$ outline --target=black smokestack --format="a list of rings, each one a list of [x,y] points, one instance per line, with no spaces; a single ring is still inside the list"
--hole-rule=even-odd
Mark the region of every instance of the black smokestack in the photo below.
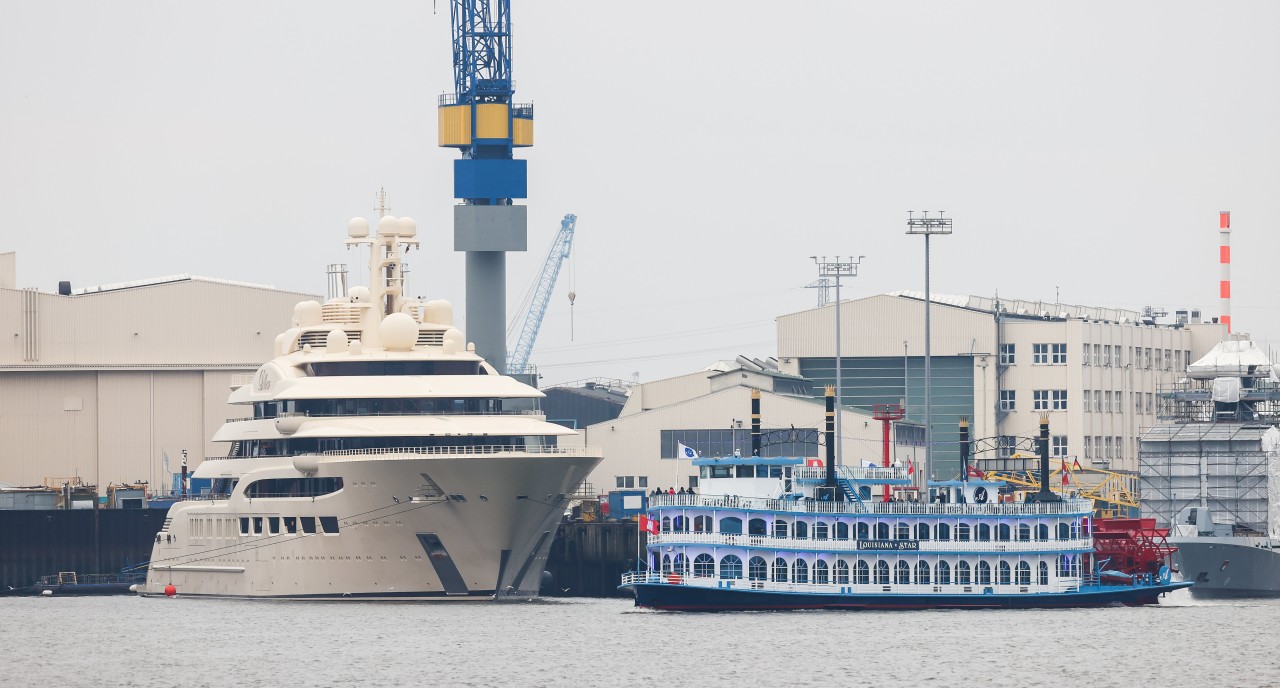
[[[751,456],[760,456],[761,444],[761,422],[760,399],[760,391],[757,389],[753,389],[751,399]]]
[[[1049,422],[1047,414],[1042,414],[1040,421],[1040,433],[1038,441],[1040,472],[1040,491],[1028,497],[1028,501],[1041,502],[1052,502],[1061,501],[1061,497],[1050,490],[1049,485]]]
[[[835,445],[835,391],[833,386],[827,386],[825,390],[826,422],[826,474],[825,486],[834,489],[837,485],[835,467],[836,460]]]

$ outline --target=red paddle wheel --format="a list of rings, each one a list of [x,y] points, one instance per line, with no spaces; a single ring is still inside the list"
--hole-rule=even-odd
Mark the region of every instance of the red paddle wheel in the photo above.
[[[1168,557],[1177,549],[1167,543],[1168,528],[1156,528],[1154,518],[1130,518],[1126,519],[1098,519],[1093,521],[1094,557],[1102,569],[1131,575],[1148,574],[1158,574],[1161,567],[1167,564]]]

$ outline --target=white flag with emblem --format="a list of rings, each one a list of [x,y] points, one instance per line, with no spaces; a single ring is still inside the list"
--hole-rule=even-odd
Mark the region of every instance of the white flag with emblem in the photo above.
[[[692,448],[678,442],[677,445],[677,458],[690,459],[698,458],[699,454]]]

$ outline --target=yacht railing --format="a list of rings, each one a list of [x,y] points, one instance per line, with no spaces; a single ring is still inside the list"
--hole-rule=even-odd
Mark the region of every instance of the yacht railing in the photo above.
[[[355,418],[378,417],[434,416],[536,416],[545,415],[543,411],[530,409],[526,410],[480,411],[403,412],[399,413],[381,412],[363,412],[346,414],[283,413],[269,417],[248,417],[226,418],[225,423],[232,423],[256,420],[275,420],[281,418]]]
[[[527,455],[598,456],[600,452],[599,447],[547,447],[531,446],[525,447],[510,445],[476,445],[470,446],[400,447],[332,450],[308,454],[303,454],[298,456],[365,456],[392,459],[405,455]],[[227,456],[205,457],[205,460],[264,459],[294,459],[294,456]]]
[[[828,539],[777,537],[766,535],[733,534],[697,532],[664,531],[657,534],[649,534],[647,542],[652,546],[702,545],[747,547],[751,548],[838,551],[865,551],[881,553],[911,554],[937,552],[1006,552],[1091,550],[1093,546],[1091,538],[1079,538],[1063,540],[969,541],[949,540],[873,540],[876,544],[885,543],[886,547],[859,548],[859,539]],[[919,549],[897,550],[891,546],[898,542],[919,542]],[[862,537],[863,543],[872,539]]]
[[[691,494],[649,496],[649,508],[668,507],[713,508],[825,514],[859,514],[937,516],[1006,516],[1067,515],[1088,515],[1092,509],[1092,501],[1084,499],[1065,499],[1059,502],[962,504],[951,503],[818,501],[807,499],[779,499]]]

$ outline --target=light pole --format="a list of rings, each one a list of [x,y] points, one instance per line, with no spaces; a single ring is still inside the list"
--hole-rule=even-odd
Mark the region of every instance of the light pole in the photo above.
[[[922,473],[922,481],[932,477],[933,465],[932,458],[931,391],[930,312],[931,301],[930,284],[930,237],[935,234],[948,235],[952,234],[952,219],[942,217],[944,211],[939,211],[936,217],[929,217],[929,211],[923,211],[920,218],[915,217],[914,212],[909,212],[907,235],[923,235],[925,242],[925,300],[924,365],[925,387],[925,469]]]
[[[854,261],[851,256],[843,260],[837,255],[832,261],[825,257],[811,256],[819,269],[819,277],[829,282],[834,279],[836,293],[835,304],[835,344],[836,408],[836,462],[842,459],[842,386],[841,363],[841,327],[840,318],[841,300],[840,293],[842,276],[856,277],[858,268],[864,256],[860,256]]]

